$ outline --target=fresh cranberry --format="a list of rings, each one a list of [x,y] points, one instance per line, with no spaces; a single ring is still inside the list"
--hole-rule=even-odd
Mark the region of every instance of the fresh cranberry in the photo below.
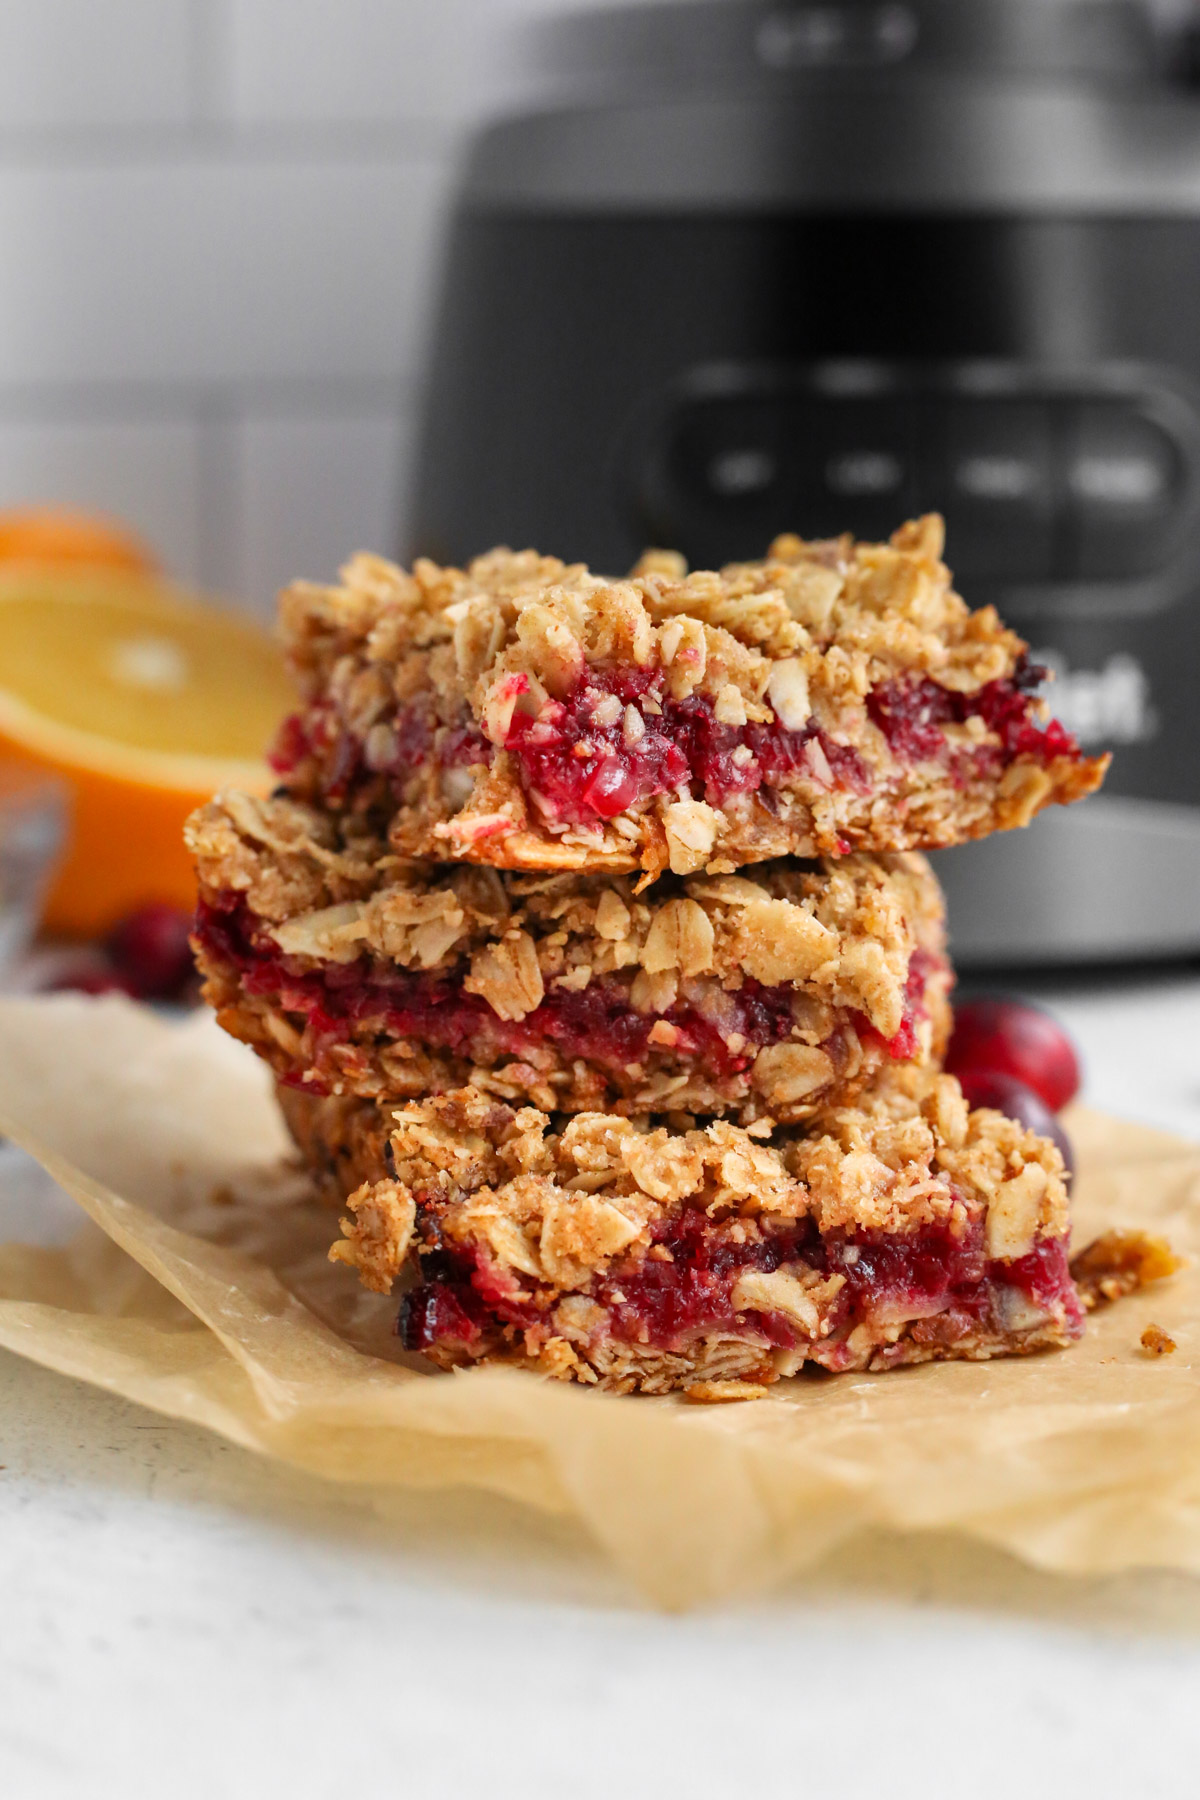
[[[609,753],[600,758],[580,791],[583,804],[603,818],[613,818],[627,809],[638,795],[638,780],[633,770],[615,754]]]
[[[1080,1084],[1079,1062],[1069,1038],[1052,1016],[1022,1001],[993,997],[965,1003],[956,1009],[954,1031],[946,1061],[947,1070],[957,1075],[984,1070],[1006,1074],[1036,1091],[1052,1111],[1058,1111],[1077,1094]]]
[[[151,903],[130,914],[113,930],[107,947],[116,975],[138,997],[149,999],[172,999],[179,996],[191,980],[194,970],[189,941],[191,921],[187,914],[166,904]]]
[[[1069,1138],[1039,1093],[1008,1074],[984,1068],[965,1070],[958,1078],[969,1107],[994,1109],[1028,1129],[1054,1142],[1063,1156],[1069,1182],[1074,1178],[1075,1162]]]

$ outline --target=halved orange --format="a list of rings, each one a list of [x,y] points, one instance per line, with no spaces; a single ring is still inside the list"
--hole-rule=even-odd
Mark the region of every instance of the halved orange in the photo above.
[[[26,568],[0,573],[0,757],[59,776],[68,785],[74,805],[68,848],[46,910],[50,929],[85,934],[104,932],[135,906],[155,900],[190,908],[195,886],[180,834],[188,812],[224,785],[263,791],[272,782],[262,754],[292,699],[278,647],[264,629],[216,605],[199,603],[160,583],[98,570],[76,573]]]
[[[82,565],[121,568],[148,574],[157,568],[157,557],[123,522],[100,515],[44,505],[0,511],[0,561],[76,567]]]

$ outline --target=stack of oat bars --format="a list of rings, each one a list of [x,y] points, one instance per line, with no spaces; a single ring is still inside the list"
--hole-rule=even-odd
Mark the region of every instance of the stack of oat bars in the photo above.
[[[833,1372],[1041,1350],[1078,1337],[1083,1316],[1067,1265],[1068,1196],[1058,1148],[994,1111],[971,1111],[940,1064],[951,1023],[942,895],[922,852],[1027,823],[1043,806],[1088,795],[1104,773],[1044,711],[1024,644],[987,608],[972,613],[951,587],[938,518],[922,519],[882,544],[779,538],[763,561],[690,574],[677,555],[653,551],[623,580],[532,553],[491,552],[462,570],[356,556],[334,588],[299,583],[281,597],[282,622],[302,709],[284,725],[273,758],[282,783],[270,799],[226,792],[191,818],[188,834],[201,889],[195,947],[220,1023],[270,1062],[291,1132],[321,1184],[348,1207],[333,1254],[375,1291],[401,1290],[398,1327],[405,1344],[442,1368],[501,1359],[610,1389],[742,1399],[810,1363]]]

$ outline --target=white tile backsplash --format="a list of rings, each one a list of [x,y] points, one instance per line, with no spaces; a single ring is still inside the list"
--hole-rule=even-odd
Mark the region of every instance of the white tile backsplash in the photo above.
[[[446,180],[440,163],[395,160],[278,163],[213,155],[208,158],[109,168],[0,168],[0,383],[139,380],[210,382],[409,374],[416,358],[436,214]]]
[[[0,507],[58,501],[115,515],[137,529],[177,575],[189,581],[201,579],[200,434],[193,420],[128,422],[67,421],[27,423],[0,420]]]
[[[233,115],[243,121],[386,121],[460,118],[471,113],[488,94],[487,56],[482,43],[492,41],[499,9],[492,0],[331,0],[229,0],[229,48]]]
[[[329,580],[351,552],[362,547],[392,554],[401,534],[401,494],[407,477],[412,438],[412,417],[394,408],[376,413],[246,419],[238,429],[239,483],[243,517],[238,589],[255,611],[268,616],[278,588],[297,575]]]
[[[596,6],[599,0],[336,0],[226,0],[225,50],[231,115],[242,122],[464,122],[524,89],[520,73],[521,53],[513,28],[524,21]],[[606,0],[609,5],[627,4],[627,0]]]
[[[260,611],[281,581],[301,572],[328,575],[351,548],[395,546],[423,369],[426,318],[455,141],[469,120],[514,91],[501,31],[515,17],[575,8],[585,0],[0,0],[0,505],[52,500],[118,512],[149,536],[180,575],[239,592]]]
[[[0,0],[0,133],[17,128],[120,126],[187,122],[192,104],[193,0]]]

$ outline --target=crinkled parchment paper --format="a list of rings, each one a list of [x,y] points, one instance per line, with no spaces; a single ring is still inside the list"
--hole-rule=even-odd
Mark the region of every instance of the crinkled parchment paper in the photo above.
[[[173,1024],[123,1001],[62,998],[0,1001],[0,1129],[34,1155],[93,1220],[65,1250],[0,1247],[0,1345],[328,1478],[374,1486],[478,1486],[584,1522],[625,1570],[659,1602],[677,1606],[784,1579],[863,1526],[960,1531],[1060,1572],[1104,1573],[1150,1565],[1200,1571],[1200,1265],[1095,1317],[1081,1346],[1025,1361],[924,1367],[875,1377],[799,1378],[746,1405],[703,1408],[668,1399],[616,1398],[503,1369],[429,1374],[399,1351],[390,1330],[396,1303],[365,1295],[350,1272],[325,1259],[337,1225],[294,1172],[263,1068],[205,1019]],[[1083,1165],[1077,1189],[1077,1244],[1113,1224],[1165,1232],[1180,1252],[1200,1254],[1200,1146],[1080,1110],[1068,1121]],[[1151,1320],[1177,1340],[1176,1354],[1152,1360],[1138,1342]]]

